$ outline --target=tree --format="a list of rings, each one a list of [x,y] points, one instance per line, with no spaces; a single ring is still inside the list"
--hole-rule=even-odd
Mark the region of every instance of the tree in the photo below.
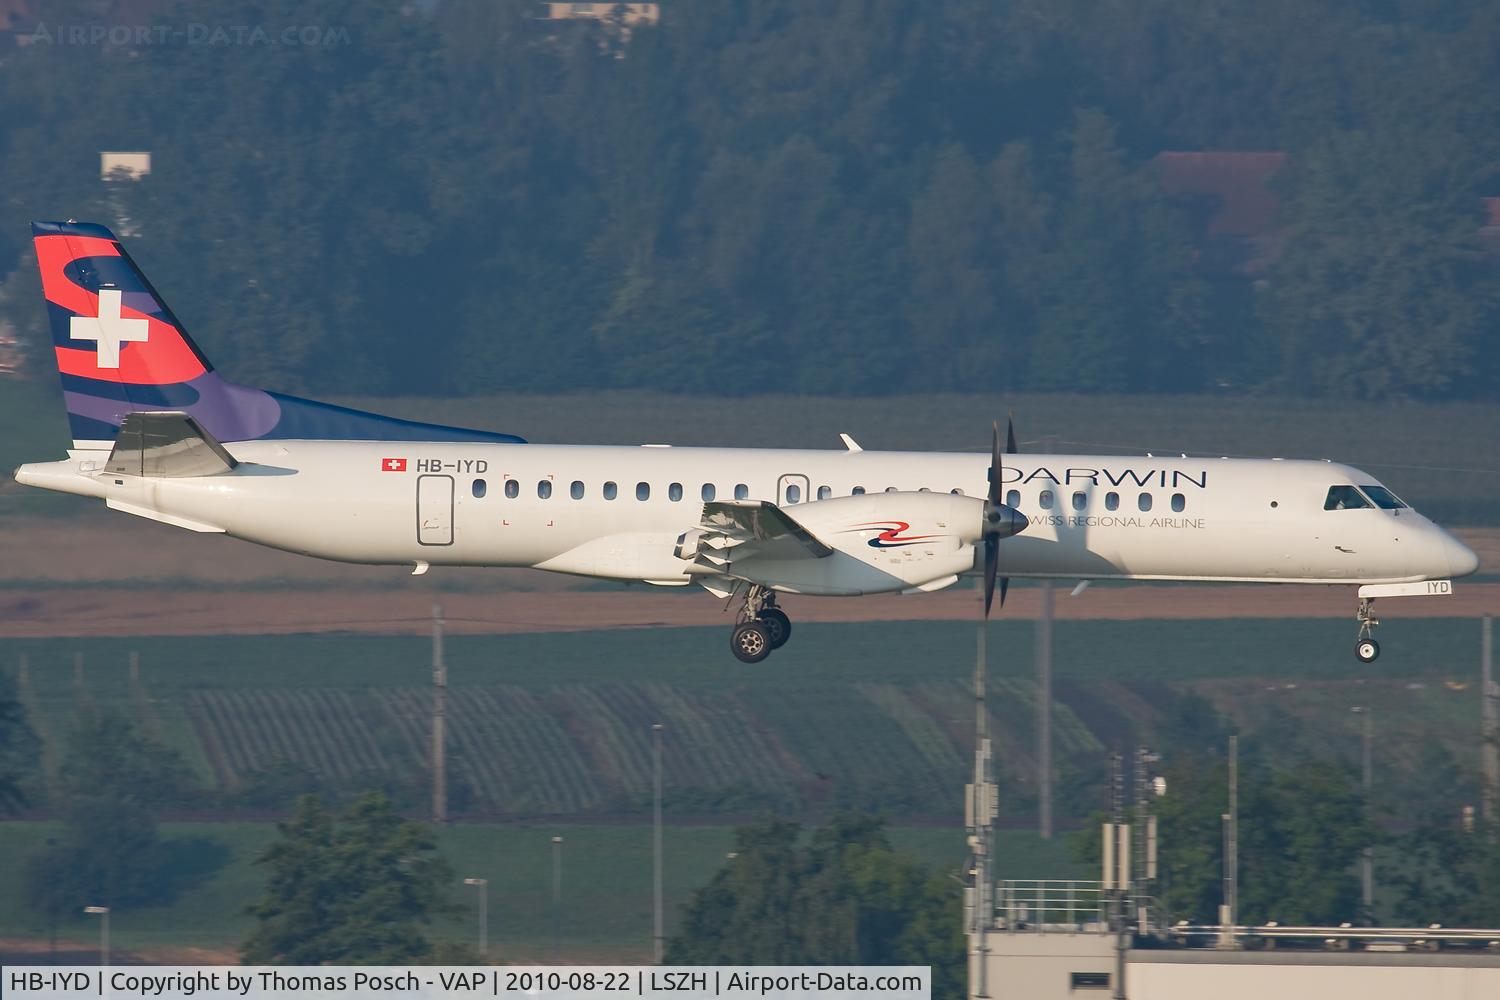
[[[31,803],[27,789],[36,779],[40,761],[40,741],[27,720],[24,706],[16,696],[15,682],[8,674],[0,673],[0,815],[18,810]]]
[[[269,871],[266,895],[247,909],[260,922],[242,949],[247,964],[400,964],[417,962],[432,953],[432,944],[421,931],[444,900],[443,885],[451,878],[447,864],[436,856],[436,844],[428,827],[399,817],[382,794],[363,795],[337,816],[315,797],[302,797],[291,820],[278,825],[279,836],[256,860]]]
[[[122,910],[164,902],[174,894],[168,878],[164,877],[173,860],[159,836],[154,819],[142,804],[121,796],[105,795],[89,798],[75,797],[69,802],[62,835],[30,858],[22,891],[29,908],[53,922],[75,919],[84,905],[105,905]]]
[[[781,964],[932,965],[934,997],[963,995],[964,954],[958,889],[950,880],[927,871],[919,862],[893,851],[878,820],[862,814],[839,813],[802,844],[798,825],[771,819],[735,831],[735,855],[687,905],[678,934],[671,940],[665,959],[668,964]]]
[[[1396,889],[1396,921],[1407,926],[1425,926],[1435,921],[1458,927],[1500,927],[1500,825],[1492,824],[1467,830],[1446,817],[1431,816],[1395,843],[1400,864],[1382,872],[1382,881]]]
[[[1273,770],[1253,758],[1242,763],[1239,786],[1239,919],[1249,922],[1273,920],[1288,924],[1329,924],[1359,918],[1359,884],[1353,867],[1364,848],[1381,837],[1368,818],[1355,773],[1343,763],[1304,761],[1287,770]],[[1223,761],[1205,762],[1189,756],[1167,769],[1167,794],[1157,807],[1161,832],[1161,903],[1169,918],[1213,923],[1220,902],[1223,867],[1222,815],[1227,809],[1227,766]]]
[[[121,712],[89,706],[80,709],[69,744],[69,749],[58,770],[58,782],[61,793],[66,799],[91,799],[104,796],[140,804],[147,808],[184,803],[201,794],[181,753],[152,737]]]
[[[153,812],[158,806],[183,803],[198,793],[180,753],[148,736],[124,714],[88,707],[81,709],[64,758],[58,770],[57,796],[64,811],[62,834],[30,858],[23,893],[29,907],[53,922],[77,918],[80,906],[98,904],[122,910],[169,902],[187,887],[202,881],[228,861],[228,851],[213,838],[161,839]]]

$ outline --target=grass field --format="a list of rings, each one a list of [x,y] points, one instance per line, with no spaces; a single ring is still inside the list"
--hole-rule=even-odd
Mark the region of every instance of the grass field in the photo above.
[[[1500,406],[1485,403],[1329,402],[1242,396],[923,395],[879,398],[755,397],[732,399],[617,391],[544,396],[523,394],[455,399],[339,399],[334,401],[404,417],[511,432],[539,442],[839,448],[838,432],[849,432],[868,449],[987,450],[990,421],[1015,412],[1023,451],[1218,455],[1334,459],[1367,469],[1424,512],[1452,525],[1500,525],[1500,466],[1491,443],[1500,439]],[[20,462],[59,459],[67,442],[66,423],[56,382],[45,377],[34,381],[0,380],[0,470],[8,471]],[[43,500],[11,487],[0,511],[55,510],[68,499]],[[746,418],[726,419],[728,407]]]
[[[454,811],[470,817],[639,816],[649,804],[651,724],[666,724],[666,805],[674,815],[747,815],[768,807],[799,813],[849,805],[948,823],[960,819],[958,786],[971,754],[973,626],[939,622],[800,625],[797,640],[766,663],[750,669],[727,660],[719,630],[683,629],[449,637],[449,777]],[[1157,741],[1181,696],[1197,693],[1275,755],[1353,758],[1358,737],[1349,706],[1373,705],[1384,737],[1378,757],[1389,782],[1437,794],[1422,776],[1438,753],[1468,767],[1477,728],[1478,622],[1429,619],[1387,622],[1385,655],[1373,666],[1359,666],[1348,653],[1349,629],[1334,621],[1065,622],[1057,627],[1054,729],[1062,814],[1081,816],[1096,807],[1105,754],[1140,740]],[[385,787],[420,807],[426,783],[431,652],[421,637],[326,636],[12,641],[7,651],[29,662],[23,694],[37,728],[47,734],[50,765],[62,759],[79,705],[114,706],[182,755],[203,785],[204,811],[266,806],[248,795],[285,764],[326,788]],[[1032,625],[999,621],[991,626],[991,719],[1008,815],[1030,814],[1034,798],[1036,700]],[[132,688],[125,667],[130,650],[140,652],[141,684]]]
[[[770,804],[815,817],[840,802],[874,806],[895,817],[895,844],[946,870],[963,862],[960,798],[972,743],[973,626],[948,623],[868,623],[860,625],[807,624],[778,656],[753,669],[725,661],[720,630],[679,629],[448,638],[450,762],[456,814],[521,813],[509,822],[460,822],[441,835],[454,874],[492,879],[492,940],[505,958],[545,960],[551,955],[550,836],[565,837],[562,960],[638,960],[649,949],[649,725],[665,720],[669,911],[709,877],[730,844],[730,826]],[[218,822],[165,822],[165,837],[211,837],[228,847],[229,862],[169,907],[119,915],[113,929],[120,948],[233,948],[249,929],[242,908],[258,894],[261,875],[249,862],[274,830],[267,822],[236,822],[226,741],[241,739],[240,762],[269,746],[346,792],[372,777],[405,776],[421,815],[430,650],[425,639],[333,635],[250,638],[34,640],[6,643],[6,655],[28,660],[24,700],[49,742],[49,761],[63,756],[78,705],[115,706],[185,755],[203,783],[203,809]],[[1055,634],[1059,810],[1076,818],[1097,804],[1107,750],[1154,736],[1177,697],[1196,692],[1234,720],[1248,741],[1283,757],[1354,757],[1358,736],[1352,704],[1374,706],[1379,736],[1375,760],[1383,794],[1407,807],[1464,799],[1472,781],[1461,765],[1476,750],[1478,627],[1475,621],[1430,619],[1387,623],[1385,656],[1368,668],[1351,661],[1344,624],[1322,621],[1063,622]],[[1031,821],[1035,697],[1031,624],[1001,621],[990,626],[992,728],[1002,772],[1001,814],[1009,825]],[[42,817],[0,825],[0,939],[46,937],[15,900],[23,861],[56,827]],[[1089,877],[1055,842],[1010,829],[1000,844],[1000,877]],[[455,884],[458,911],[439,923],[437,936],[461,941],[472,933],[472,900]],[[140,685],[132,687],[125,667],[130,650],[140,653]],[[87,943],[93,927],[83,922],[62,929],[65,937]],[[1200,750],[1173,744],[1167,755]]]
[[[474,889],[460,885],[464,877],[488,878],[491,954],[507,960],[548,961],[552,949],[551,836],[563,836],[563,904],[559,921],[559,958],[566,962],[649,961],[651,950],[651,828],[643,824],[577,824],[501,825],[459,824],[442,831],[439,849],[454,871],[453,908],[433,925],[433,938],[473,943],[476,924]],[[262,892],[264,875],[252,860],[276,834],[272,823],[163,823],[163,838],[212,838],[227,847],[231,859],[208,880],[185,892],[173,905],[114,914],[111,931],[115,947],[126,950],[198,948],[225,952],[235,950],[255,923],[243,910]],[[724,826],[668,826],[664,832],[664,896],[670,934],[682,904],[723,864],[732,844],[732,828]],[[1028,832],[1004,831],[999,838],[1001,878],[1088,878],[1087,870],[1069,857],[1064,840],[1045,842]],[[957,871],[964,859],[963,831],[944,827],[897,827],[889,830],[893,845],[941,871]],[[0,938],[44,940],[49,929],[15,905],[22,866],[11,862],[0,871]],[[58,824],[43,822],[0,822],[0,853],[14,862],[41,848]],[[59,928],[61,937],[90,944],[97,929],[82,919]]]

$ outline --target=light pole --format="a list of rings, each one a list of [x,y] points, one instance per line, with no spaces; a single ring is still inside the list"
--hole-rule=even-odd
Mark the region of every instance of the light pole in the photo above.
[[[552,963],[557,965],[560,933],[561,907],[561,853],[563,841],[562,836],[554,836],[550,839],[553,846],[553,882],[552,905],[553,912],[552,929]]]
[[[487,878],[464,878],[464,884],[477,887],[479,891],[478,920],[478,952],[482,955],[487,955]]]
[[[110,909],[106,906],[91,905],[84,908],[83,913],[101,916],[101,957],[100,962],[101,966],[109,966],[109,919]]]
[[[662,963],[664,954],[663,905],[662,778],[662,740],[663,724],[657,723],[652,725],[653,754],[653,852],[654,868],[653,898],[654,918],[654,960],[657,965]]]
[[[1372,712],[1368,706],[1355,706],[1350,711],[1363,717],[1362,750],[1362,783],[1366,820],[1370,819],[1372,812]],[[1373,924],[1373,847],[1367,844],[1361,854],[1362,905],[1366,921]]]

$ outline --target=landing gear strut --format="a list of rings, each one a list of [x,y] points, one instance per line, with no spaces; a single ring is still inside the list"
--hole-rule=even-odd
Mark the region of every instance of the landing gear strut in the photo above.
[[[1373,637],[1373,630],[1379,623],[1373,612],[1374,598],[1360,598],[1356,616],[1359,626],[1356,648],[1356,656],[1361,662],[1370,663],[1379,657],[1380,647]]]
[[[754,663],[762,661],[774,650],[785,644],[790,637],[792,627],[790,619],[776,604],[775,592],[763,586],[753,583],[747,589],[731,635],[731,650],[741,662]]]

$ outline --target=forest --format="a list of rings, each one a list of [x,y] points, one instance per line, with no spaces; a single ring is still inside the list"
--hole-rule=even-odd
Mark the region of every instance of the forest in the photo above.
[[[623,5],[602,18],[548,19],[549,5],[511,0],[429,0],[401,5],[332,0],[223,0],[125,5],[63,0],[0,35],[0,315],[47,376],[47,334],[26,221],[70,217],[110,223],[215,364],[238,381],[318,394],[461,395],[630,387],[717,395],[1025,391],[1268,394],[1377,400],[1493,398],[1500,384],[1500,200],[1500,122],[1500,5],[1453,0],[922,0],[662,0],[656,24],[630,24]],[[1255,266],[1213,264],[1210,243],[1223,200],[1163,183],[1163,153],[1282,153],[1262,183],[1273,210],[1253,221],[1269,247]],[[149,150],[152,172],[139,180],[100,179],[100,150]],[[144,31],[80,33],[123,5]]]

